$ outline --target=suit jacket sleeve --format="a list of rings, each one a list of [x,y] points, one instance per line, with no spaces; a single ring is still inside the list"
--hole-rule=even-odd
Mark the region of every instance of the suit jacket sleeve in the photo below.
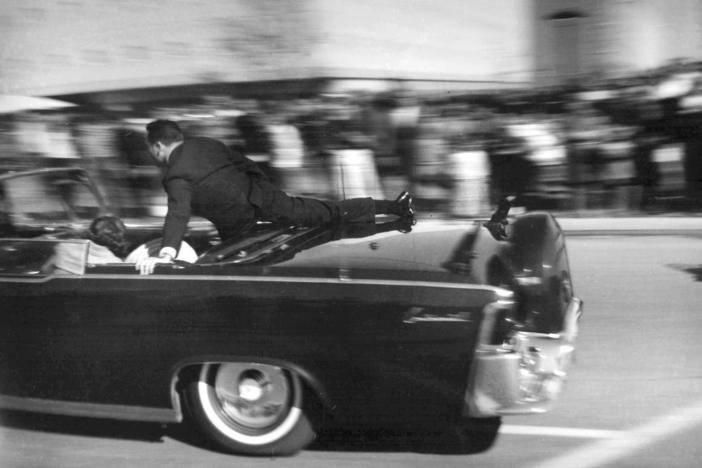
[[[163,240],[162,247],[171,247],[178,251],[186,231],[191,213],[191,188],[190,184],[187,180],[180,178],[173,178],[164,182],[165,187],[168,197],[168,208],[163,230]]]

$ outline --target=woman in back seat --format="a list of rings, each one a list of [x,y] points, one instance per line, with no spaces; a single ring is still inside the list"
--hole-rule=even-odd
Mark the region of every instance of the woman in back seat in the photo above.
[[[151,250],[160,248],[160,239],[155,239],[139,246],[129,254],[129,244],[125,238],[126,228],[121,219],[115,216],[101,216],[93,220],[84,237],[88,242],[88,249],[84,265],[112,263],[134,263],[143,256],[149,256]],[[56,267],[60,268],[64,265],[75,264],[85,253],[85,244],[63,242],[57,245],[55,263]],[[178,255],[175,259],[192,263],[197,260],[197,255],[193,248],[184,241]]]

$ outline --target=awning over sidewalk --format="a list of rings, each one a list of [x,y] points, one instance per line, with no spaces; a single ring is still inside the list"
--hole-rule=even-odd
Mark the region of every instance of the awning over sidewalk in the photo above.
[[[44,110],[49,110],[73,107],[77,104],[75,104],[51,98],[31,96],[11,95],[0,94],[0,114],[7,114],[25,111]]]

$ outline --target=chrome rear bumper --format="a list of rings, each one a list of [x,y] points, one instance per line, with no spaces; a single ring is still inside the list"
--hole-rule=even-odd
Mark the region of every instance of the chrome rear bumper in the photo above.
[[[564,320],[564,327],[561,332],[549,334],[517,331],[513,336],[509,343],[497,346],[481,344],[476,352],[471,378],[465,399],[464,416],[483,417],[511,414],[537,413],[548,411],[561,394],[565,383],[568,369],[573,360],[578,327],[578,320],[582,312],[582,300],[573,297],[566,310]]]

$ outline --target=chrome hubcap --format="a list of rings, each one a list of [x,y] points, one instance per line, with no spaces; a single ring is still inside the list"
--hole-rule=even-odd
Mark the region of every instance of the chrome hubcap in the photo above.
[[[214,383],[215,396],[225,418],[237,426],[251,430],[259,430],[273,426],[285,418],[291,407],[291,398],[293,390],[286,372],[279,367],[261,364],[243,363],[225,363],[218,367]]]

